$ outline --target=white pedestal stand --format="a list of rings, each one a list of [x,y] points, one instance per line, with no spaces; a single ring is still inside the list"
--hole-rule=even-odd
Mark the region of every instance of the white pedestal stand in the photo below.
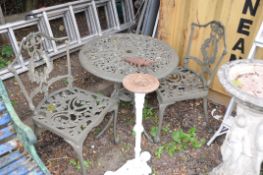
[[[145,94],[153,91],[157,89],[159,85],[159,81],[154,76],[147,74],[135,73],[137,74],[131,74],[125,77],[123,81],[123,83],[124,87],[130,91],[135,93],[135,97],[136,117],[136,123],[134,127],[134,130],[136,134],[135,141],[135,159],[129,160],[120,168],[116,171],[115,172],[109,171],[104,174],[105,175],[148,175],[152,172],[151,168],[147,163],[147,161],[149,161],[151,156],[149,152],[142,152],[141,154],[141,137],[143,130],[142,119],[142,115],[144,102]]]
[[[250,95],[234,85],[233,82],[235,82],[237,77],[245,76],[252,80],[251,75],[263,76],[262,72],[263,68],[263,61],[255,61],[244,60],[240,61],[234,61],[223,66],[218,73],[220,81],[227,91],[231,93],[237,100],[237,115],[234,119],[233,124],[228,132],[225,140],[221,148],[221,150],[223,161],[221,164],[214,168],[210,175],[260,175],[260,167],[263,160],[263,98],[255,94],[259,93],[263,93],[263,89],[262,82],[258,81],[254,81],[255,84],[251,85],[250,83],[244,85],[248,86],[253,86],[258,88],[255,93],[252,93],[256,95]]]

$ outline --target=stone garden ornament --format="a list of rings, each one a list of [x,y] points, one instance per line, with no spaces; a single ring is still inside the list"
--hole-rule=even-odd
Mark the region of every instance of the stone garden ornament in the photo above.
[[[210,175],[259,175],[261,164],[263,160],[263,88],[263,60],[239,60],[237,61],[233,61],[222,66],[218,74],[220,81],[226,90],[233,96],[234,96],[237,102],[237,114],[232,125],[227,134],[221,149],[223,162],[213,169]]]

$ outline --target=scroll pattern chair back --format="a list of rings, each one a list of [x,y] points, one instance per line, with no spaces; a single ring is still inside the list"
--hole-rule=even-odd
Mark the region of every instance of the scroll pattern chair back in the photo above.
[[[33,89],[27,90],[24,85],[22,81],[14,68],[14,66],[19,59],[17,58],[9,68],[15,76],[18,81],[19,85],[29,104],[31,110],[35,110],[36,106],[33,102],[34,97],[40,93],[43,93],[45,98],[47,98],[49,94],[49,90],[51,86],[55,83],[64,79],[67,83],[67,88],[71,88],[72,86],[73,79],[71,71],[71,64],[69,54],[69,49],[67,49],[67,65],[65,65],[67,68],[67,72],[65,75],[61,75],[53,78],[50,75],[54,68],[53,64],[53,60],[49,59],[46,49],[46,44],[56,41],[64,41],[67,48],[68,48],[68,42],[65,40],[68,38],[51,38],[42,33],[38,32],[39,33],[31,33],[27,36],[22,39],[20,46],[21,56],[23,52],[29,57],[28,68],[28,77],[31,82],[37,84]],[[40,69],[40,63],[44,63],[42,67]]]
[[[188,43],[188,45],[185,58],[184,59],[184,67],[189,69],[189,62],[191,59],[197,63],[201,68],[201,72],[200,75],[204,81],[204,85],[208,88],[213,80],[217,71],[218,67],[226,53],[227,53],[226,48],[226,43],[225,38],[224,27],[220,22],[216,21],[212,21],[208,23],[203,25],[192,23],[191,27],[191,31]],[[195,32],[199,32],[202,28],[210,28],[209,34],[208,36],[201,45],[200,52],[201,50],[201,58],[195,57],[197,56],[192,55],[191,50],[193,42],[195,38],[194,36]],[[218,48],[223,45],[223,48]],[[222,43],[219,42],[221,41]]]
[[[179,67],[175,69],[173,73],[168,76],[160,81],[160,86],[157,92],[157,96],[159,104],[159,126],[157,135],[155,139],[156,143],[160,141],[160,133],[162,125],[164,112],[167,106],[173,104],[178,101],[194,99],[203,98],[203,103],[204,113],[207,121],[208,116],[207,107],[207,100],[209,88],[212,82],[217,71],[219,65],[223,58],[226,53],[226,48],[224,27],[220,22],[216,21],[212,21],[208,23],[203,25],[192,23],[191,30],[185,57],[183,67]],[[191,63],[195,64],[199,70],[195,71],[190,68]],[[204,42],[200,42],[199,37],[204,38]],[[201,50],[196,55],[196,48]]]

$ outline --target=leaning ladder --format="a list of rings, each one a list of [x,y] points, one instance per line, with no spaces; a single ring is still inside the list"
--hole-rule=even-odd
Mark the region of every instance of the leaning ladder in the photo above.
[[[234,109],[236,105],[236,100],[233,96],[230,101],[225,114],[223,118],[223,120],[220,126],[213,136],[212,137],[207,143],[208,146],[219,136],[224,134],[227,133],[227,132],[231,126],[233,121],[233,116],[231,116],[231,114]],[[253,60],[251,59],[256,59],[255,57],[257,48],[263,48],[263,22],[262,22],[259,30],[254,41],[253,42],[252,46],[247,58]]]
[[[63,4],[35,10],[32,11],[26,15],[26,20],[10,23],[0,26],[0,34],[6,34],[8,37],[14,52],[15,57],[19,58],[20,63],[16,67],[18,74],[28,70],[26,66],[28,63],[24,55],[20,54],[18,40],[15,31],[32,27],[37,25],[37,31],[42,32],[51,37],[56,37],[50,23],[55,20],[63,20],[63,27],[70,43],[70,49],[77,49],[90,39],[97,36],[116,33],[130,28],[135,23],[134,18],[133,4],[132,0],[83,0],[79,1],[76,1]],[[65,51],[65,45],[53,42],[46,41],[45,46],[49,56],[54,57],[63,54]],[[79,14],[84,14],[89,33],[84,35],[80,32],[76,17]],[[0,72],[0,78],[3,80],[13,76],[7,69],[2,69]],[[99,12],[103,12],[102,16],[103,16],[105,20],[103,23]]]

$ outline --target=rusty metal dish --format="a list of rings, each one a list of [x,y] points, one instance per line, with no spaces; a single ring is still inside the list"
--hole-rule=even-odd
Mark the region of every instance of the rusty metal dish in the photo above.
[[[128,90],[132,92],[139,93],[149,93],[154,91],[159,87],[159,83],[158,79],[154,76],[149,74],[137,73],[133,73],[135,74],[130,74],[124,77],[123,82],[123,86]]]

